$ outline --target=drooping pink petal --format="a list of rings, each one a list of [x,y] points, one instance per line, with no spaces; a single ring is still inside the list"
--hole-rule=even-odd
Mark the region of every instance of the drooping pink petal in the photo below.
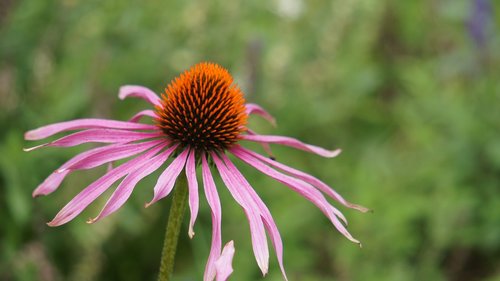
[[[304,143],[296,139],[282,136],[264,135],[241,135],[242,139],[262,143],[275,143],[296,148],[302,150],[314,153],[321,156],[331,158],[335,157],[339,155],[342,149],[331,150],[327,150],[323,148],[316,146]]]
[[[339,194],[329,186],[320,180],[313,176],[288,166],[263,156],[255,152],[242,147],[236,148],[266,163],[279,169],[314,186],[326,194],[333,199],[345,206],[351,208],[358,210],[362,212],[366,212],[370,211],[370,209],[350,202],[346,200]]]
[[[153,125],[119,121],[103,119],[78,119],[74,120],[65,122],[57,123],[45,126],[26,132],[24,136],[26,140],[38,140],[46,138],[63,131],[84,129],[101,128],[107,128],[127,130],[157,130],[157,127]]]
[[[360,242],[354,238],[352,236],[347,230],[343,224],[338,220],[337,216],[345,222],[346,220],[342,213],[328,203],[328,202],[319,191],[307,183],[281,173],[275,170],[256,159],[249,156],[236,148],[230,150],[235,156],[265,174],[288,186],[295,191],[313,203],[328,217],[337,230],[343,234],[347,238],[353,242],[360,244]]]
[[[70,172],[69,170],[59,173],[54,172],[47,177],[33,192],[31,196],[36,197],[43,195],[47,195],[55,191],[60,185],[64,179]]]
[[[71,171],[65,169],[68,167],[85,159],[88,157],[106,150],[112,149],[120,144],[113,144],[88,150],[77,155],[72,158],[66,162],[56,170],[60,172],[54,172],[41,183],[33,192],[33,197],[50,194],[56,190],[64,179]]]
[[[189,205],[191,216],[189,226],[188,234],[191,239],[194,235],[195,234],[193,229],[197,216],[199,206],[198,189],[198,184],[196,174],[195,151],[196,150],[192,149],[187,159],[186,166],[186,175],[188,184],[189,194]]]
[[[88,186],[70,201],[67,205],[62,208],[52,221],[47,224],[50,226],[58,226],[66,223],[71,220],[79,214],[90,204],[105,191],[115,182],[129,173],[137,169],[143,163],[160,151],[165,145],[160,145],[133,159],[115,168]]]
[[[330,216],[330,212],[332,212],[345,222],[347,225],[347,221],[341,212],[336,209],[328,203],[321,193],[312,186],[302,181],[286,175],[279,172],[246,154],[239,147],[235,147],[229,150],[234,155],[263,173],[288,186],[295,191],[310,201],[318,207],[328,217]]]
[[[285,280],[288,280],[284,269],[283,260],[283,249],[282,240],[279,231],[269,210],[262,200],[248,182],[226,155],[221,155],[221,156],[226,165],[229,170],[231,175],[246,194],[246,196],[252,200],[258,207],[264,221],[266,229],[270,236],[273,244],[281,271]]]
[[[125,85],[127,86],[122,86],[119,91],[119,98],[123,100],[124,99],[128,97],[135,97],[143,99],[154,105],[160,105],[160,98],[151,90],[147,88],[142,86],[132,85]]]
[[[177,147],[177,145],[174,145],[163,152],[159,154],[144,162],[140,168],[128,174],[125,178],[116,189],[106,203],[102,210],[97,217],[89,220],[88,223],[93,223],[109,215],[119,209],[126,201],[130,196],[137,183],[145,177],[157,170],[168,158]]]
[[[74,157],[61,166],[34,190],[33,197],[50,194],[58,188],[65,177],[74,170],[83,169],[88,169],[96,167],[108,162],[128,157],[142,152],[154,146],[163,142],[168,142],[165,140],[156,140],[152,141],[135,144],[114,144],[96,148],[86,151]],[[112,165],[108,167],[108,172],[112,169]]]
[[[210,252],[205,269],[204,276],[204,281],[210,281],[214,280],[216,273],[216,267],[215,262],[219,257],[221,253],[221,217],[222,215],[220,202],[217,190],[205,155],[202,153],[202,168],[203,182],[205,194],[206,197],[211,210],[212,222],[212,239]]]
[[[254,114],[258,115],[262,117],[268,121],[274,126],[276,126],[276,121],[274,117],[257,104],[256,104],[249,103],[245,104],[246,109],[246,113],[247,115]]]
[[[142,117],[147,116],[153,118],[157,118],[157,117],[156,113],[152,110],[144,110],[139,112],[129,119],[129,122],[133,122],[135,123],[139,121]]]
[[[347,225],[347,221],[343,214],[331,205],[324,197],[321,193],[312,186],[302,181],[281,173],[262,163],[243,152],[241,155],[237,147],[230,150],[233,154],[245,162],[267,175],[286,185],[316,205],[329,219],[333,212],[333,217],[337,222],[337,217],[341,219]]]
[[[154,188],[154,195],[152,200],[145,205],[148,207],[159,200],[167,196],[171,192],[178,177],[184,167],[187,158],[189,153],[189,148],[186,148],[181,154],[177,156],[167,168],[160,176]]]
[[[65,170],[72,170],[91,169],[99,166],[106,163],[126,158],[135,155],[144,151],[152,147],[161,143],[168,143],[168,141],[164,139],[159,139],[161,140],[156,140],[138,143],[120,144],[110,148],[93,154],[71,165],[67,166],[62,169],[59,169],[55,172],[61,172]]]
[[[74,133],[51,142],[40,145],[23,150],[27,151],[31,151],[43,147],[50,146],[67,147],[79,145],[85,143],[95,142],[100,143],[123,143],[141,140],[151,138],[160,137],[163,135],[159,132],[144,132],[130,131],[110,129],[90,129]]]
[[[233,272],[232,263],[233,258],[235,251],[234,247],[234,243],[231,239],[231,241],[227,243],[224,247],[222,251],[222,253],[218,260],[215,263],[215,264],[217,275],[216,281],[226,281],[232,273]]]
[[[258,207],[252,199],[246,193],[242,191],[238,183],[232,177],[231,173],[223,162],[218,157],[216,153],[211,153],[212,158],[217,167],[222,179],[235,200],[242,207],[249,222],[253,249],[257,263],[263,274],[266,275],[268,271],[269,253],[265,231],[260,212]]]

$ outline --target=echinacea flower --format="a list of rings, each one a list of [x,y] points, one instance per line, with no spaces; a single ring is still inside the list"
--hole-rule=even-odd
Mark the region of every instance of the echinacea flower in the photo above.
[[[269,256],[266,233],[270,236],[283,276],[287,279],[283,265],[283,248],[280,234],[268,208],[228,156],[230,154],[285,185],[316,205],[327,217],[336,229],[351,241],[358,243],[345,228],[346,220],[342,213],[330,204],[323,194],[345,206],[365,212],[366,208],[350,203],[319,179],[243,147],[240,143],[247,141],[260,143],[269,154],[269,144],[280,144],[331,158],[339,154],[340,150],[328,150],[287,137],[257,134],[246,127],[247,119],[250,114],[260,115],[274,124],[274,118],[258,105],[246,104],[242,92],[234,83],[230,74],[221,66],[211,63],[199,63],[173,80],[160,98],[152,91],[142,86],[123,86],[119,93],[119,98],[135,97],[142,98],[154,106],[156,110],[145,110],[138,113],[128,121],[119,121],[100,119],[81,119],[49,125],[27,132],[24,137],[28,140],[40,140],[64,131],[82,130],[27,150],[50,146],[70,147],[85,143],[107,143],[108,145],[94,148],[77,155],[65,163],[34,190],[33,196],[48,195],[57,189],[65,177],[75,170],[89,169],[124,158],[135,157],[114,168],[85,188],[66,205],[48,225],[57,226],[67,223],[78,215],[116,182],[123,178],[97,216],[88,222],[93,223],[113,213],[124,204],[139,181],[159,168],[169,160],[173,159],[160,175],[154,188],[154,195],[148,206],[169,195],[182,171],[186,173],[189,194],[188,201],[191,215],[188,234],[192,238],[199,204],[196,168],[201,165],[203,188],[212,214],[212,243],[203,280],[225,280],[232,271],[231,262],[234,251],[232,240],[221,252],[221,204],[213,178],[210,163],[217,170],[232,196],[243,209],[249,223],[253,250],[257,263],[263,274],[267,273]],[[137,123],[143,117],[153,118],[154,124]]]

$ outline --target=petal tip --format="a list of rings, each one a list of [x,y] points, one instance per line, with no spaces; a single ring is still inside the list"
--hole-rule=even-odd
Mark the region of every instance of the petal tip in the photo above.
[[[263,278],[264,277],[267,275],[268,271],[268,265],[266,264],[258,264],[258,265],[261,270]]]
[[[51,143],[47,143],[43,144],[27,148],[23,148],[24,153],[25,152],[28,152],[44,147],[49,145]]]
[[[330,158],[332,158],[338,156],[342,151],[340,148],[338,149],[334,149],[336,150],[331,151]]]
[[[362,248],[362,243],[358,240],[352,237],[348,237],[348,239],[354,243],[358,244],[359,247]]]
[[[157,198],[155,195],[152,200],[148,202],[147,201],[144,205],[145,208],[148,208],[159,200]]]
[[[24,134],[24,139],[27,140],[32,140],[34,139],[33,132],[31,131],[29,131]]]
[[[357,210],[363,213],[373,213],[374,211],[374,210],[360,205],[349,203],[346,206],[353,209]]]
[[[232,240],[226,244],[222,250],[222,252],[219,257],[215,262],[215,268],[217,277],[216,280],[227,280],[232,273],[233,272],[232,261],[235,253],[234,244],[233,240]]]
[[[269,119],[270,124],[275,128],[277,127],[277,122],[275,118],[270,118],[272,119]]]
[[[126,98],[127,94],[127,92],[130,87],[129,85],[124,85],[119,88],[119,92],[118,97],[122,100]]]
[[[43,189],[38,188],[36,189],[32,192],[32,197],[35,198],[43,196],[45,196],[49,193],[51,192],[43,191]]]
[[[42,195],[46,195],[42,193],[37,190],[34,190],[32,193],[32,197],[34,198],[41,197]]]
[[[147,202],[144,204],[144,208],[149,208],[153,203],[154,205],[154,201],[152,200],[153,201]]]

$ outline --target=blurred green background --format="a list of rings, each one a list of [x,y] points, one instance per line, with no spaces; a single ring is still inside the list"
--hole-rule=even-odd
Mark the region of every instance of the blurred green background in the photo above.
[[[257,117],[250,120],[250,127],[263,134],[286,135],[329,148],[341,147],[344,153],[336,159],[325,159],[289,148],[273,147],[278,160],[319,177],[351,201],[372,208],[374,213],[364,214],[338,206],[348,219],[350,232],[364,243],[362,250],[339,234],[317,208],[280,184],[237,161],[238,165],[273,213],[284,242],[284,258],[289,280],[500,280],[500,66],[499,7],[494,0],[425,0],[421,1],[369,0],[184,1],[0,0],[0,280],[155,280],[157,272],[170,199],[163,200],[147,210],[142,205],[151,198],[156,173],[141,182],[126,205],[113,215],[94,225],[86,225],[86,219],[98,213],[109,192],[73,221],[56,229],[44,225],[76,194],[105,171],[105,167],[73,174],[52,196],[31,199],[32,190],[67,159],[90,146],[71,148],[49,148],[25,154],[21,149],[37,143],[23,141],[23,132],[46,124],[78,118],[94,117],[124,120],[150,105],[140,100],[119,101],[116,95],[121,84],[140,84],[160,93],[172,78],[199,61],[214,61],[228,68],[246,94],[248,101],[261,104],[279,120],[275,129]],[[262,280],[251,249],[249,230],[242,211],[218,179],[223,211],[223,241],[235,240],[234,280]],[[210,211],[202,194],[195,239],[190,240],[184,224],[174,280],[201,280],[209,249],[211,233]],[[270,270],[266,280],[283,280],[272,251]]]

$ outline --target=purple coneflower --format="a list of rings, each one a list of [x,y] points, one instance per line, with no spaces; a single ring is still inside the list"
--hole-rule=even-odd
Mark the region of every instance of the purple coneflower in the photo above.
[[[139,181],[159,168],[169,160],[173,159],[159,177],[154,188],[154,195],[148,206],[169,195],[183,169],[186,174],[188,190],[188,202],[191,215],[188,234],[193,237],[199,202],[196,168],[201,165],[204,192],[211,209],[212,221],[212,244],[203,280],[225,280],[232,271],[231,262],[234,251],[232,240],[222,252],[221,225],[221,207],[217,190],[212,176],[211,163],[215,167],[232,196],[243,209],[248,219],[255,258],[263,274],[267,274],[269,257],[266,230],[274,247],[278,262],[285,280],[286,276],[283,264],[283,248],[279,231],[267,207],[227,155],[230,154],[285,185],[316,205],[327,217],[338,231],[354,243],[360,243],[346,230],[346,218],[326,200],[324,194],[345,206],[365,212],[366,208],[350,203],[319,179],[278,162],[241,146],[242,140],[260,143],[269,154],[269,144],[280,144],[331,158],[339,154],[340,150],[328,150],[284,136],[258,135],[245,127],[249,114],[257,114],[274,123],[273,117],[256,104],[246,104],[242,92],[234,83],[230,74],[219,65],[210,63],[199,63],[173,80],[160,98],[152,91],[142,86],[123,86],[118,94],[120,98],[139,97],[154,105],[155,110],[145,110],[138,113],[128,121],[119,121],[100,119],[82,119],[48,125],[25,133],[26,140],[40,140],[64,131],[81,130],[50,142],[27,149],[27,151],[46,146],[74,146],[85,143],[107,143],[107,145],[91,149],[75,156],[60,167],[35,189],[32,196],[47,195],[56,190],[67,175],[76,170],[88,169],[129,157],[136,157],[112,169],[84,189],[63,208],[48,225],[59,226],[72,220],[116,182],[123,178],[98,215],[88,222],[93,223],[113,213],[124,204]],[[137,123],[143,117],[153,118],[154,125]]]

